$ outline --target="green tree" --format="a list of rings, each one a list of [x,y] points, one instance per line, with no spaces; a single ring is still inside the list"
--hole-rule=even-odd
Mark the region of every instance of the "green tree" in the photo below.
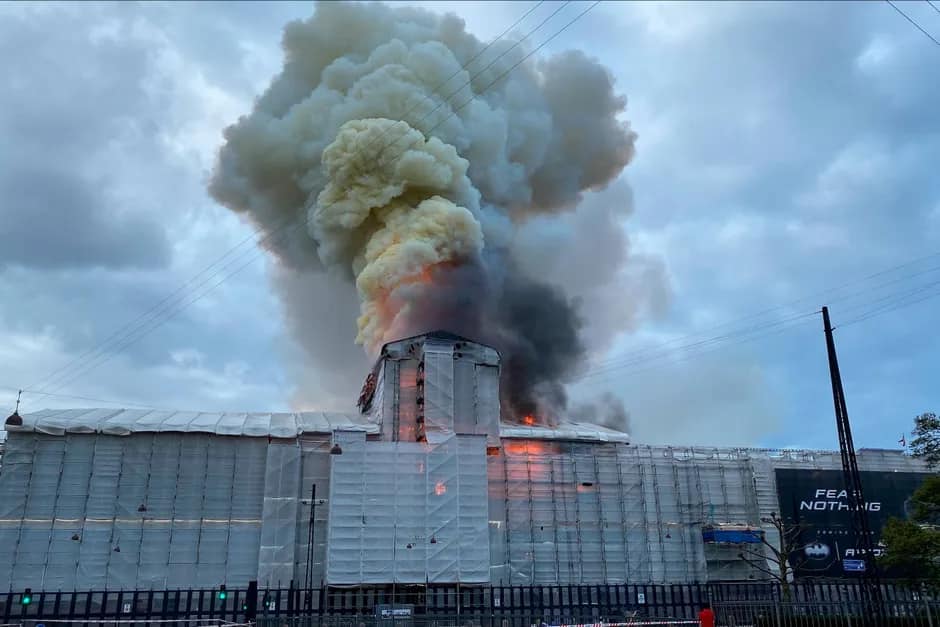
[[[914,418],[915,426],[912,434],[915,438],[911,441],[910,448],[913,456],[923,459],[930,467],[934,468],[940,465],[940,418],[934,413],[928,412]]]
[[[900,520],[892,517],[886,524],[882,532],[882,541],[885,546],[885,553],[880,560],[888,575],[900,578],[921,580],[936,585],[940,584],[940,502],[940,476],[931,476],[916,490],[912,497],[913,507],[910,520]]]

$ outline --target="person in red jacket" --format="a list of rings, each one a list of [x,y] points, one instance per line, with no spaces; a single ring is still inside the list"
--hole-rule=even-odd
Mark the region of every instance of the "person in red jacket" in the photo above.
[[[715,627],[715,615],[711,608],[709,603],[704,603],[698,617],[700,627]]]

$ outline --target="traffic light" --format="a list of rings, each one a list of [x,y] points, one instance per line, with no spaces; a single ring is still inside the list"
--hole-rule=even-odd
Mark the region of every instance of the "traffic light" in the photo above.
[[[221,585],[217,593],[217,598],[222,601],[225,601],[227,598],[227,594],[226,587],[225,585]]]
[[[26,588],[21,595],[20,600],[20,604],[24,606],[30,605],[32,601],[32,593],[31,588]]]

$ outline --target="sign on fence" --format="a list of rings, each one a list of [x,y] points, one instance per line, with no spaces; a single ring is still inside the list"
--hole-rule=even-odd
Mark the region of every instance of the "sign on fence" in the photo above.
[[[409,604],[395,604],[391,605],[376,605],[376,615],[380,618],[390,618],[394,619],[399,618],[407,618],[412,617],[414,612],[413,610],[414,606]]]
[[[843,568],[845,572],[865,572],[866,568],[865,561],[860,559],[843,559]]]

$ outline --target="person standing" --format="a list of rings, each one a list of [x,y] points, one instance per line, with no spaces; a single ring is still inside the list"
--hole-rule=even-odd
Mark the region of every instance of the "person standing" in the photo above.
[[[711,608],[709,603],[704,603],[698,617],[700,627],[715,627],[715,616],[713,611]]]

